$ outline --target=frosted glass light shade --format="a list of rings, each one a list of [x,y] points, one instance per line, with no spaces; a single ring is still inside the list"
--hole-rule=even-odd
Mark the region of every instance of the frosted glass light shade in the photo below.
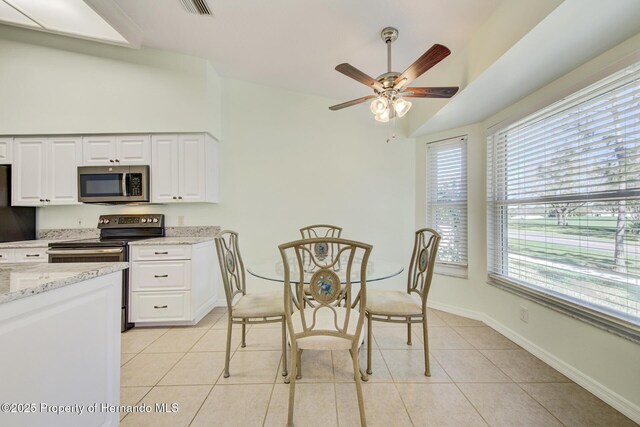
[[[412,103],[401,98],[399,98],[394,101],[393,106],[394,109],[398,117],[402,117],[408,112],[412,105]]]
[[[389,103],[387,99],[382,97],[381,97],[374,99],[371,103],[370,108],[373,114],[378,115],[384,112],[387,108]]]

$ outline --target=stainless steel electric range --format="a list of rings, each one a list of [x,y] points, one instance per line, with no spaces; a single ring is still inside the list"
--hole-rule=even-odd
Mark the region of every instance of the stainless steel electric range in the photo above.
[[[124,214],[122,215],[101,215],[97,224],[100,231],[100,238],[50,243],[48,252],[50,263],[103,262],[129,262],[129,242],[133,240],[161,237],[165,236],[164,214]],[[128,322],[128,312],[129,290],[128,272],[124,270],[123,274],[122,295],[121,332],[131,328],[133,324]]]

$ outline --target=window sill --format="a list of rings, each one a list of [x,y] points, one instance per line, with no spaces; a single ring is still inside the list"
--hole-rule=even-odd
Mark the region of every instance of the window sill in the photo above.
[[[459,278],[468,279],[468,267],[466,266],[451,265],[443,264],[436,264],[434,271],[435,274],[453,277]]]
[[[574,318],[636,343],[640,344],[640,327],[631,323],[594,310],[571,301],[542,292],[528,286],[490,275],[487,281],[488,284],[496,287],[542,305],[546,307]]]

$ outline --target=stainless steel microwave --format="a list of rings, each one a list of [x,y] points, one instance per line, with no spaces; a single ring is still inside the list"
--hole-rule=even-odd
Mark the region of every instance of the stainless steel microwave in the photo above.
[[[149,166],[90,166],[88,167],[78,167],[78,198],[81,203],[111,203],[115,204],[149,202]]]

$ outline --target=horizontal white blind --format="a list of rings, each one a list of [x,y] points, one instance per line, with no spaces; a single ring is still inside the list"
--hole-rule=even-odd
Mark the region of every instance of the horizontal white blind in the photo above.
[[[634,64],[488,137],[488,269],[491,277],[523,285],[559,297],[636,325],[640,324],[640,64]]]
[[[467,266],[467,137],[465,136],[427,144],[427,225],[437,231],[442,236],[437,257],[437,262],[463,266]]]

